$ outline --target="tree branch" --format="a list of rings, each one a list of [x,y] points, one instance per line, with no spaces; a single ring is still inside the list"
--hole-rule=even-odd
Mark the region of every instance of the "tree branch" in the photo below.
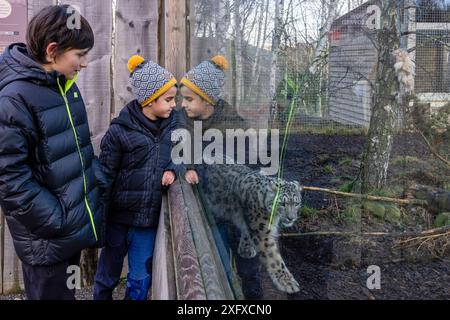
[[[303,190],[316,191],[323,192],[342,196],[347,197],[369,200],[387,202],[395,203],[403,205],[408,205],[412,204],[421,205],[427,205],[427,201],[423,200],[415,199],[399,199],[387,197],[378,196],[374,196],[362,194],[350,193],[338,191],[333,190],[324,188],[303,186]]]

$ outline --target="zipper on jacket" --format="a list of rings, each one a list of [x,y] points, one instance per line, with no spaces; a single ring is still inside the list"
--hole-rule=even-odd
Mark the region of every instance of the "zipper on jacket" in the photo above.
[[[98,240],[96,229],[92,212],[88,202],[87,195],[87,186],[86,179],[84,162],[76,131],[71,114],[71,111],[68,102],[66,94],[68,89],[67,90],[67,85],[64,91],[60,84],[59,78],[57,78],[58,87],[66,105],[66,109],[72,129],[73,133],[75,139],[80,160],[82,169],[83,182],[84,186],[84,199],[85,205],[89,214],[90,219],[94,234],[96,241]]]

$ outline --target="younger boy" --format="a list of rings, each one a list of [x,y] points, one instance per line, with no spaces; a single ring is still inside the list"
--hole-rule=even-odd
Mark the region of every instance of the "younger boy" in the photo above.
[[[118,117],[112,121],[111,125],[101,143],[100,161],[104,168],[108,183],[106,196],[109,206],[106,230],[105,245],[100,257],[94,287],[94,300],[112,300],[112,293],[119,281],[125,255],[128,253],[129,272],[127,277],[125,298],[133,300],[146,300],[152,281],[152,259],[155,239],[162,199],[162,188],[173,183],[175,179],[175,169],[171,161],[171,133],[176,128],[175,97],[177,92],[176,80],[172,74],[152,61],[145,61],[141,56],[133,56],[128,63],[131,87],[136,99],[125,106]]]

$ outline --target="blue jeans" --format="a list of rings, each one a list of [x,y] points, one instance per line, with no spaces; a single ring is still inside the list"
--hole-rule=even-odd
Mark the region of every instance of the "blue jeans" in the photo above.
[[[156,228],[140,228],[132,227],[116,223],[108,223],[106,229],[105,247],[102,250],[99,261],[95,278],[94,291],[94,300],[112,300],[112,292],[119,282],[125,256],[128,252],[128,263],[129,271],[127,277],[126,286],[125,299],[136,300],[146,300],[152,281],[152,262],[156,233]]]

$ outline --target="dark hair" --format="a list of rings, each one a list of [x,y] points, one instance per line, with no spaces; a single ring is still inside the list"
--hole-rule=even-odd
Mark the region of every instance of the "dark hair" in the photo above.
[[[37,13],[31,20],[28,26],[26,39],[29,54],[38,62],[45,64],[49,63],[46,58],[46,49],[49,44],[53,42],[57,42],[57,47],[56,54],[57,56],[71,49],[91,49],[94,45],[94,34],[88,22],[83,16],[79,15],[80,21],[79,25],[73,28],[69,28],[69,18],[73,19],[75,9],[69,5],[57,5],[46,7]]]

